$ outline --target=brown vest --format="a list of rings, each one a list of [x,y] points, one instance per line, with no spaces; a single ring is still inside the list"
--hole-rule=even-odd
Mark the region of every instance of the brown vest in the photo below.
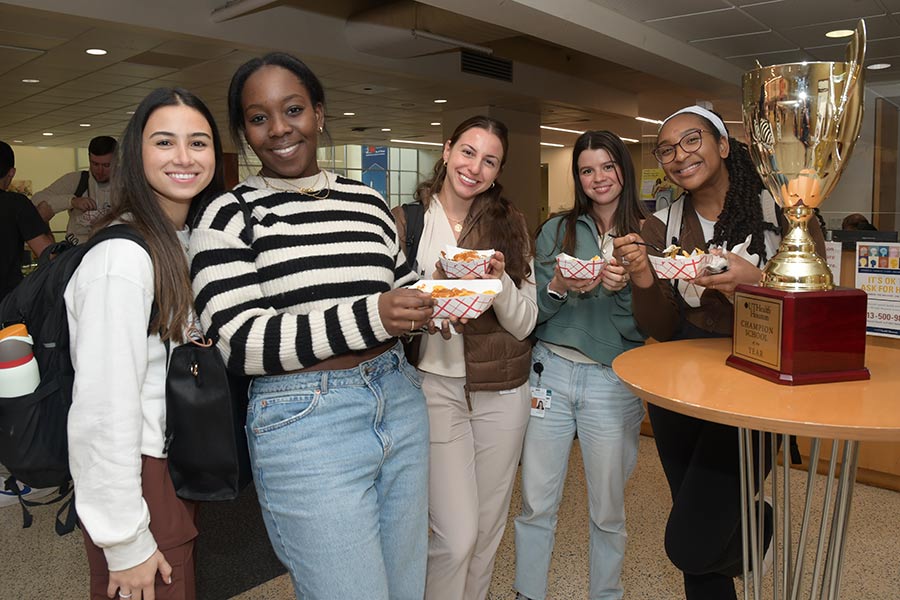
[[[491,307],[477,318],[469,321],[465,326],[463,340],[466,371],[466,391],[499,391],[516,388],[528,380],[530,371],[532,342],[528,339],[519,341],[501,326],[494,311]],[[473,249],[490,249],[495,246],[487,239],[487,218],[484,214],[484,202],[474,205],[457,243],[460,248]],[[406,224],[404,214],[400,207],[395,207],[392,211],[398,230],[398,238],[403,245],[406,235]],[[407,345],[407,358],[415,365],[418,355],[418,338],[414,337]],[[516,223],[527,232],[524,216],[514,208],[514,214],[509,215],[511,223]]]

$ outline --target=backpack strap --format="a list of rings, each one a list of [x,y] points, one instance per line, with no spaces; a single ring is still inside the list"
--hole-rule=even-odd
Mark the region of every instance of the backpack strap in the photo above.
[[[80,197],[84,195],[88,189],[89,185],[89,178],[90,174],[89,171],[81,171],[80,175],[80,179],[75,191],[74,194],[75,197]]]
[[[418,274],[417,253],[424,227],[424,218],[425,210],[421,200],[401,205],[406,223],[404,235],[404,251],[407,258],[407,264],[411,270]]]

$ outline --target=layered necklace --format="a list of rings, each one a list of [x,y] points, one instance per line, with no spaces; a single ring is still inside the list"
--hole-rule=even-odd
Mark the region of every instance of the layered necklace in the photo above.
[[[273,180],[288,186],[290,189],[283,188],[274,184],[273,181],[259,173],[259,175],[267,187],[273,190],[290,193],[298,193],[316,199],[323,200],[328,198],[331,190],[330,186],[330,182],[324,170],[320,170],[317,175],[313,186],[309,187],[302,187],[292,183],[290,179],[279,179]],[[324,178],[324,186],[319,187],[319,174]]]

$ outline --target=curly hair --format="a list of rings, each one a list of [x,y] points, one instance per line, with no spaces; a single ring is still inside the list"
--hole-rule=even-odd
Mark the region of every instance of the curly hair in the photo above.
[[[759,197],[764,188],[763,181],[751,159],[747,145],[729,136],[728,140],[730,148],[729,156],[724,159],[729,178],[729,185],[722,212],[718,216],[711,243],[720,245],[726,243],[733,246],[745,240],[750,233],[753,237],[747,252],[761,256],[763,261],[767,260],[764,231],[782,232],[777,226],[765,221]],[[712,122],[700,115],[694,115],[707,126],[717,143],[722,137]]]
[[[469,214],[475,214],[484,203],[484,214],[487,220],[487,235],[493,247],[504,254],[506,265],[505,270],[518,287],[532,274],[529,262],[534,253],[533,241],[520,213],[507,198],[502,195],[503,187],[497,178],[492,186],[477,196],[474,200]],[[508,130],[505,124],[498,120],[485,116],[479,115],[470,118],[459,124],[448,141],[451,148],[455,145],[463,133],[472,128],[480,128],[496,136],[502,144],[502,154],[500,161],[500,171],[506,162],[508,147]],[[435,164],[431,178],[422,182],[417,186],[414,197],[427,208],[433,196],[441,192],[447,173],[446,163],[441,157]]]

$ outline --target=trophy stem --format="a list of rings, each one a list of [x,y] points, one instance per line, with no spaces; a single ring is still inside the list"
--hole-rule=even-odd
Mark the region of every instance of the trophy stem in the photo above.
[[[783,238],[777,254],[765,265],[761,286],[789,292],[826,291],[833,289],[833,277],[827,263],[816,254],[815,245],[808,231],[807,224],[814,213],[814,209],[801,204],[793,207],[784,207],[783,212],[791,226],[789,233]]]

